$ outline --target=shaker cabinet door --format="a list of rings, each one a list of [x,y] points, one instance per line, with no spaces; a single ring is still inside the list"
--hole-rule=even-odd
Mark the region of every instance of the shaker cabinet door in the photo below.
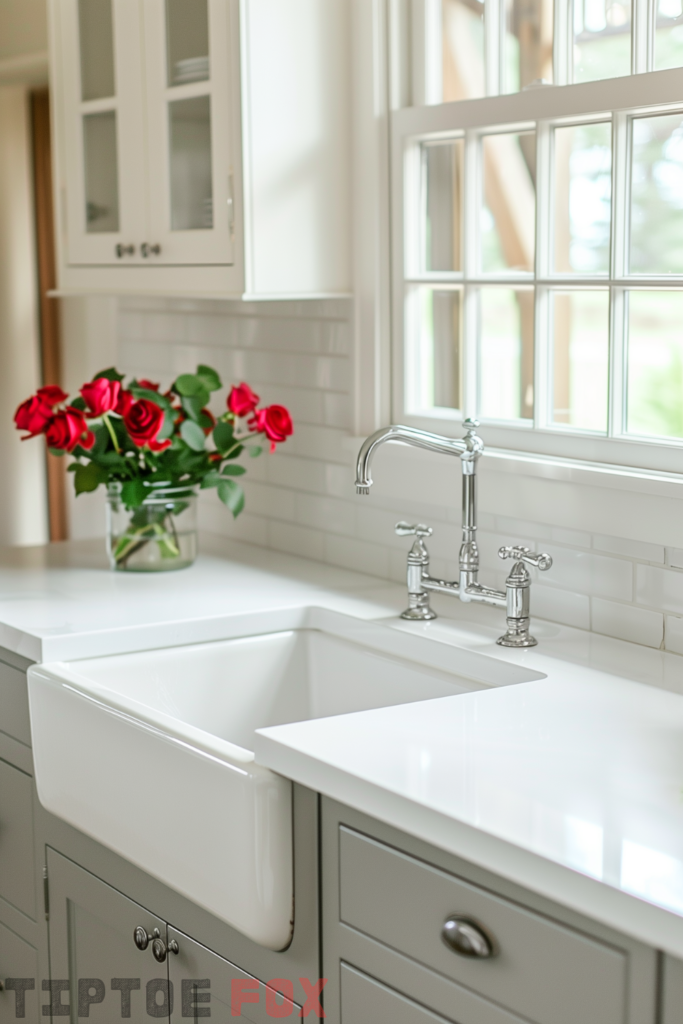
[[[32,1022],[40,1020],[40,1011],[38,1005],[40,986],[38,976],[37,953],[33,947],[0,921],[0,1024],[8,1024],[22,1018]]]
[[[70,264],[126,265],[140,261],[140,244],[146,233],[145,187],[146,165],[143,104],[141,11],[139,0],[61,0],[54,6],[56,30],[60,32],[61,87],[63,91],[63,154],[68,187],[62,210],[67,229],[67,259]]]
[[[71,861],[48,848],[48,869],[50,902],[49,933],[51,976],[51,991],[42,997],[45,1004],[50,999],[63,1009],[55,1014],[66,1016],[63,1007],[70,1006],[71,1021],[86,1017],[104,1024],[123,1018],[142,1024],[146,1024],[151,1017],[168,1020],[171,1000],[166,961],[158,963],[153,954],[153,940],[155,933],[166,942],[166,923]],[[140,928],[150,938],[145,949],[139,949],[133,934]]]
[[[148,264],[231,264],[233,260],[233,206],[231,154],[231,89],[239,91],[239,80],[230,49],[230,16],[233,5],[223,0],[145,0],[143,5],[146,78],[149,234],[143,254]]]

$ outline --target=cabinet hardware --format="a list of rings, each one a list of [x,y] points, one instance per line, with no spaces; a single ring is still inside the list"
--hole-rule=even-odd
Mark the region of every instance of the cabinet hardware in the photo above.
[[[234,195],[233,174],[231,171],[228,176],[228,195],[227,199],[228,213],[228,225],[230,237],[234,238],[234,222],[235,218],[234,203]]]
[[[131,244],[127,245],[123,245],[122,243],[118,243],[115,247],[115,251],[117,258],[121,259],[125,256],[133,256],[135,253],[135,245]]]
[[[147,258],[151,255],[160,255],[161,251],[161,247],[160,244],[153,244],[151,245],[145,242],[141,244],[140,250],[143,258]]]
[[[138,949],[142,951],[146,950],[150,941],[155,940],[160,936],[159,928],[155,928],[152,933],[148,933],[145,928],[141,926],[136,926],[133,933],[134,942]]]
[[[154,938],[152,946],[152,952],[155,959],[158,963],[164,963],[169,952],[171,952],[177,955],[179,952],[179,947],[176,939],[171,939],[167,945],[161,937]]]
[[[5,989],[4,984],[2,980],[0,980],[0,992],[3,992]]]
[[[43,886],[44,906],[45,920],[49,921],[49,882],[47,865],[43,867]]]
[[[494,944],[480,926],[468,918],[454,915],[447,919],[443,926],[442,933],[442,939],[449,948],[458,955],[469,958],[487,959],[495,955]]]

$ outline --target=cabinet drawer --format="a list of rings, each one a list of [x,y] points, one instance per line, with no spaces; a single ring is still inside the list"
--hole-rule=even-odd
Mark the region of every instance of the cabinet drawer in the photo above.
[[[340,827],[340,914],[342,922],[487,998],[539,1024],[621,1024],[626,1019],[627,953],[598,941],[347,828]],[[457,955],[441,940],[444,921],[454,913],[477,921],[495,941],[496,955],[489,959],[470,959]]]
[[[29,776],[0,759],[0,896],[31,918],[35,920],[35,895],[32,800],[33,796],[32,780]]]
[[[27,685],[26,673],[0,661],[0,731],[4,732],[20,742],[30,746],[31,740]]]
[[[391,1024],[447,1024],[447,1018],[434,1014],[418,1004],[346,964],[341,964],[341,1016],[342,1024],[377,1024],[377,1022],[391,1022]]]
[[[34,984],[33,990],[17,991],[16,986],[13,991],[11,986],[0,990],[0,1024],[8,1024],[23,1016],[29,1021],[40,1021],[40,1010],[38,1004],[40,985],[38,978],[37,951],[0,921],[0,980],[4,985],[7,979],[32,979]],[[21,1014],[22,1002],[24,1010]]]

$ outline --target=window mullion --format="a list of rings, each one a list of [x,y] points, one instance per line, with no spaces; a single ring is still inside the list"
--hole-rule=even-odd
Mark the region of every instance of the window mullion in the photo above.
[[[548,122],[539,122],[537,126],[536,143],[536,251],[535,271],[536,278],[547,278],[551,271],[552,217],[552,128]],[[550,301],[548,289],[537,285],[535,297],[534,332],[534,427],[545,428],[549,421],[550,395],[551,381],[550,377],[551,357]]]
[[[610,297],[610,340],[608,386],[608,437],[620,437],[625,432],[626,398],[626,326],[627,298],[625,290],[620,287],[612,287]]]
[[[554,24],[553,57],[554,73],[553,80],[555,85],[567,85],[571,80],[571,73],[570,46],[573,42],[572,19],[572,0],[554,0]]]
[[[617,111],[613,116],[612,163],[613,168],[611,210],[612,228],[610,263],[610,276],[614,279],[623,277],[628,271],[629,203],[629,143],[630,125],[628,115]]]
[[[504,0],[486,0],[484,8],[486,96],[496,96],[501,93],[503,84],[501,78],[501,35],[504,22],[502,17]]]
[[[643,73],[651,69],[653,56],[654,42],[653,36],[654,22],[654,7],[657,0],[632,0],[632,36],[631,69],[633,74]]]
[[[480,265],[480,213],[483,196],[482,146],[478,133],[470,131],[465,136],[463,207],[463,273],[465,280],[478,276]],[[463,294],[462,328],[463,332],[462,378],[463,415],[475,417],[478,411],[478,367],[479,311],[478,288],[466,284]]]

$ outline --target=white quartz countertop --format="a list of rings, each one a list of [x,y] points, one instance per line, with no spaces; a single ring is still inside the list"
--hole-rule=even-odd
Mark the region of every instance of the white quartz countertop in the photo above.
[[[61,661],[222,638],[251,632],[256,615],[264,628],[295,628],[315,606],[381,622],[390,628],[426,634],[446,648],[467,649],[542,673],[547,678],[418,703],[274,727],[256,734],[256,760],[288,777],[652,945],[683,957],[683,658],[536,620],[533,631],[541,643],[531,651],[507,651],[494,644],[504,625],[503,612],[437,599],[433,604],[442,617],[432,624],[405,623],[396,616],[404,604],[404,589],[366,576],[245,545],[208,541],[196,565],[182,572],[157,575],[109,573],[99,541],[0,551],[0,645],[33,661]]]

